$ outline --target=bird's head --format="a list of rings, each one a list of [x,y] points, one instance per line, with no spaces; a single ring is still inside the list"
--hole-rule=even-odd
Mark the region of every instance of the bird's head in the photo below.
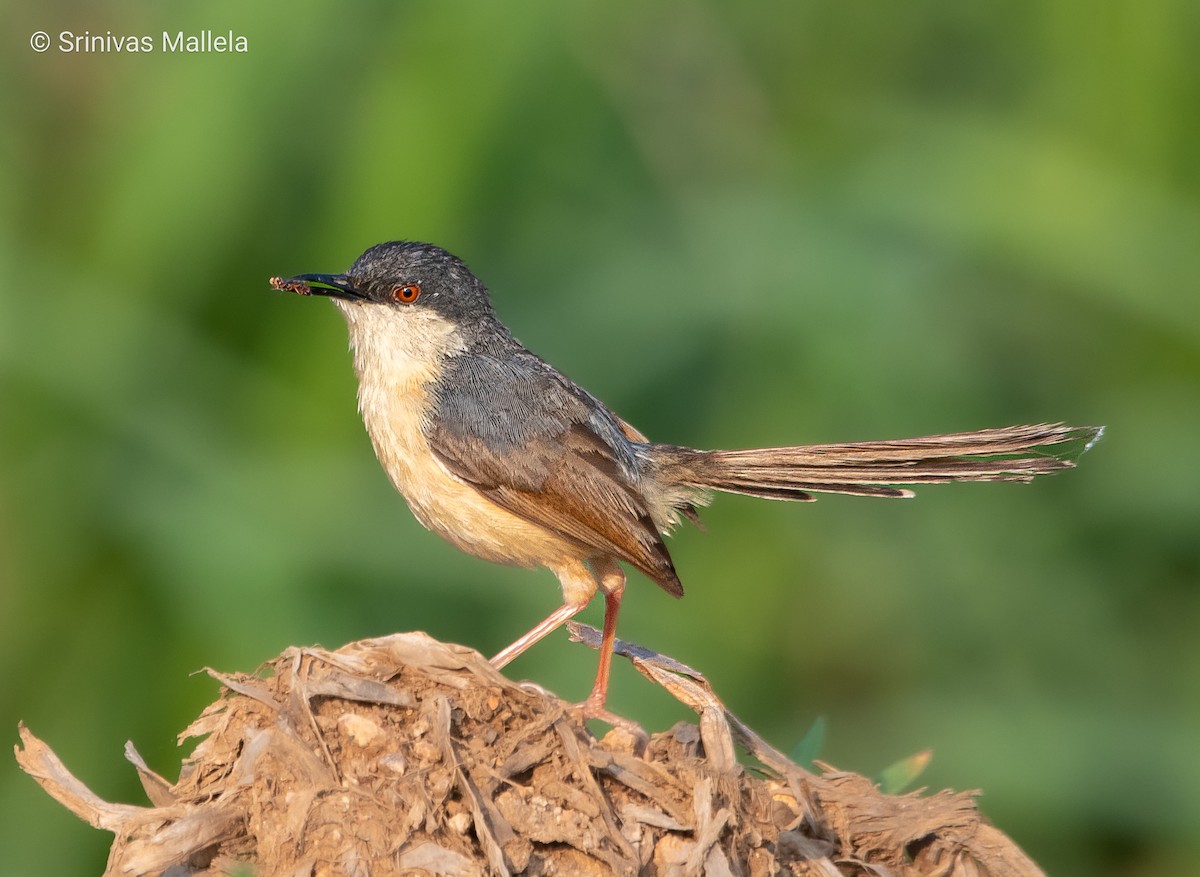
[[[370,247],[342,274],[304,274],[289,278],[271,277],[271,285],[277,290],[330,297],[345,316],[360,373],[375,364],[391,370],[421,366],[435,370],[442,359],[465,351],[490,334],[504,331],[495,318],[488,290],[460,259],[439,247],[419,242],[393,241]]]
[[[460,259],[445,250],[430,244],[405,241],[394,241],[375,245],[364,252],[344,274],[306,274],[288,278],[271,278],[271,285],[277,289],[308,295],[320,295],[332,298],[347,315],[355,309],[393,312],[396,319],[406,319],[406,312],[431,311],[443,319],[459,326],[466,326],[494,315],[488,290]]]

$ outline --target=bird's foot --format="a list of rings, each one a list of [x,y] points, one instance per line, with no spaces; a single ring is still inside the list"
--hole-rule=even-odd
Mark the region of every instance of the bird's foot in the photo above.
[[[577,712],[583,721],[594,719],[604,723],[629,735],[633,738],[632,751],[642,751],[649,742],[649,735],[640,725],[633,721],[612,712],[606,708],[604,696],[593,692],[589,698],[573,707],[571,712]]]

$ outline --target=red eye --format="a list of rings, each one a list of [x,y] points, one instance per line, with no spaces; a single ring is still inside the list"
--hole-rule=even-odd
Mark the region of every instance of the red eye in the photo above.
[[[411,303],[417,300],[421,293],[420,285],[415,284],[407,284],[394,287],[391,294],[396,301],[403,303]]]

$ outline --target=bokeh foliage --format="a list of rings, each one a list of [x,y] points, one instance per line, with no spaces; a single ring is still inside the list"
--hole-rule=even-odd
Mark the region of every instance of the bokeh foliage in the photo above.
[[[415,525],[378,470],[356,415],[343,327],[329,304],[270,292],[270,274],[343,270],[366,245],[396,237],[432,240],[462,255],[486,280],[516,334],[655,438],[706,446],[879,438],[1053,419],[1109,424],[1109,434],[1076,471],[1029,486],[977,485],[926,489],[911,503],[832,498],[798,508],[727,497],[705,515],[710,532],[683,531],[672,544],[689,596],[679,603],[634,579],[620,633],[702,668],[737,712],[786,750],[823,714],[826,761],[869,774],[929,745],[928,785],[985,788],[984,810],[1056,875],[1181,873],[1195,868],[1200,807],[1200,466],[1200,210],[1198,17],[1192,2],[667,3],[44,4],[3,10],[0,174],[0,728],[26,720],[103,796],[142,800],[120,746],[130,737],[158,770],[175,771],[174,736],[215,693],[197,668],[248,669],[287,646],[418,629],[494,652],[556,605],[550,575],[496,568],[460,555]],[[12,766],[0,774],[0,843],[8,875],[99,874],[108,840],[61,811]],[[31,31],[151,34],[206,29],[247,35],[247,55],[35,55]],[[568,696],[586,694],[594,659],[556,636],[511,668]],[[619,666],[612,706],[656,729],[685,716],[662,693]]]

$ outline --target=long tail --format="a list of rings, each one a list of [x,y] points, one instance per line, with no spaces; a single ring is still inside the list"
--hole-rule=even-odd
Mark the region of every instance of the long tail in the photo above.
[[[1062,424],[1037,424],[898,440],[757,449],[704,451],[672,446],[656,446],[657,455],[674,482],[701,490],[717,490],[780,500],[811,501],[815,492],[892,497],[912,497],[912,491],[903,486],[961,481],[1030,481],[1037,475],[1074,467],[1075,461],[1101,437],[1104,427],[1073,427]]]

